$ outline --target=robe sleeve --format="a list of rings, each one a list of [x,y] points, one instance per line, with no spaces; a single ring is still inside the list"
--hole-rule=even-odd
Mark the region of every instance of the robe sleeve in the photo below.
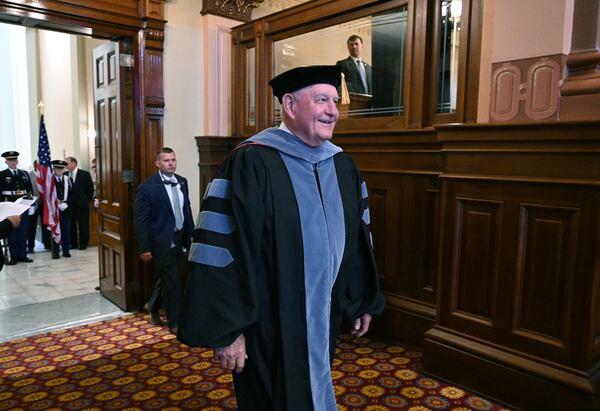
[[[355,170],[359,187],[357,188],[358,194],[359,212],[356,218],[360,220],[356,248],[356,258],[353,273],[349,280],[346,291],[347,302],[345,311],[347,320],[352,321],[366,313],[374,315],[378,315],[382,313],[384,308],[385,302],[384,296],[379,287],[378,275],[373,250],[373,244],[370,229],[370,211],[368,205],[368,192],[366,184],[356,169]]]
[[[212,347],[222,347],[230,345],[238,336],[256,325],[257,315],[256,271],[260,252],[264,218],[264,200],[266,173],[256,147],[245,147],[237,150],[229,156],[207,188],[200,213],[196,222],[194,238],[189,255],[191,270],[184,293],[178,324],[178,339],[189,346]]]

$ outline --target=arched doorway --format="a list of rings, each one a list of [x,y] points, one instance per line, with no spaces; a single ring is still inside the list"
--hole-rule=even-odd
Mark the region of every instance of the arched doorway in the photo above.
[[[94,56],[95,79],[97,92],[95,101],[96,129],[96,152],[100,182],[99,196],[101,201],[99,212],[99,250],[101,289],[102,294],[126,311],[135,310],[151,288],[151,275],[146,275],[137,262],[137,253],[131,218],[136,184],[153,172],[153,156],[163,142],[162,128],[164,103],[163,90],[162,58],[165,22],[164,20],[164,0],[122,0],[117,2],[109,0],[67,0],[59,2],[27,2],[5,1],[0,4],[0,21],[111,40],[118,45],[117,50],[109,50]]]

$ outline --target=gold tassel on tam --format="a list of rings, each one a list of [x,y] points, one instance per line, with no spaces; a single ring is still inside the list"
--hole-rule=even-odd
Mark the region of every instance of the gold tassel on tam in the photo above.
[[[345,79],[345,75],[342,71],[341,76],[341,99],[340,104],[343,105],[349,105],[350,103],[350,98],[347,86]]]

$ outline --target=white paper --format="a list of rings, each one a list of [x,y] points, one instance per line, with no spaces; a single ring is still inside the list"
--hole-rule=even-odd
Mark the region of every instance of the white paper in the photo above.
[[[19,215],[23,213],[28,210],[32,203],[27,201],[31,200],[24,200],[28,203],[22,203],[24,204],[13,202],[0,202],[0,222],[10,216]]]
[[[21,204],[29,206],[33,205],[36,202],[37,198],[38,197],[33,197],[33,199],[26,199],[23,197],[18,198],[20,199],[15,200],[14,204]]]

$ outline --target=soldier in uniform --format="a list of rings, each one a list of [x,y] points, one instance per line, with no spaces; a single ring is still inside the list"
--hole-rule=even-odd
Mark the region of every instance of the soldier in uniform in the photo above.
[[[52,240],[52,259],[59,259],[59,247],[62,247],[63,257],[71,257],[70,253],[71,241],[72,219],[72,207],[68,207],[72,202],[71,194],[72,192],[72,183],[70,178],[65,175],[65,169],[67,165],[66,161],[60,160],[53,160],[51,163],[55,180],[55,188],[57,194],[59,213],[61,236],[61,246]]]
[[[0,201],[9,201],[13,202],[22,197],[26,196],[32,199],[33,195],[33,189],[27,171],[23,170],[17,169],[18,159],[19,153],[15,151],[8,151],[1,154],[9,168],[0,172]],[[21,222],[18,228],[12,230],[8,238],[8,242],[11,258],[5,265],[14,265],[18,262],[32,262],[33,260],[27,257],[27,241],[29,217],[29,212],[24,212],[21,216]]]

